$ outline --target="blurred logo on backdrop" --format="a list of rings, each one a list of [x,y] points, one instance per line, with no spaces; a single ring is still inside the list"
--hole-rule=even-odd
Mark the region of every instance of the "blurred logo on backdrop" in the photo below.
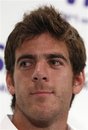
[[[4,58],[4,44],[0,42],[0,92],[6,92],[7,91],[5,83],[5,71]]]
[[[77,0],[68,0],[66,1],[70,4],[75,4]],[[88,0],[83,0],[83,4],[86,8],[88,5]]]
[[[2,53],[0,56],[0,71],[2,71],[4,66],[4,64],[2,56],[1,57]],[[1,54],[4,49],[4,45],[0,43],[0,50]]]
[[[88,0],[82,0],[81,2],[79,1],[79,3],[77,3],[78,1],[79,0],[66,0],[68,5],[74,6],[75,7],[76,5],[77,4],[80,4],[81,9],[80,7],[81,11],[83,10],[84,11],[80,13],[80,11],[78,8],[79,11],[77,12],[73,11],[67,12],[69,13],[63,12],[65,16],[65,18],[71,22],[75,23],[73,22],[75,22],[79,24],[80,22],[80,24],[84,24],[85,26],[88,25],[88,17],[87,12],[88,14],[87,10],[88,12],[87,8],[88,10]],[[82,14],[83,14],[83,15],[82,16]],[[75,9],[75,8],[74,8],[74,9]]]

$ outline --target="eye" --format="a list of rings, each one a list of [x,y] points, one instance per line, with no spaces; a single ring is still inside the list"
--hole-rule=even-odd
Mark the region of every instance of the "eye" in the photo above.
[[[32,68],[33,62],[32,60],[23,60],[19,62],[19,67],[22,69],[29,69],[31,66]]]
[[[50,60],[49,59],[49,64],[53,67],[58,67],[64,64],[63,63],[59,58],[55,58]]]

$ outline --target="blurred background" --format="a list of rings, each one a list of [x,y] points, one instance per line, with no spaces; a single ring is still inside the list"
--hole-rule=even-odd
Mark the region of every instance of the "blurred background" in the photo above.
[[[67,20],[68,21],[77,29],[79,33],[82,37],[85,43],[86,49],[87,51],[85,52],[88,52],[88,4],[88,0],[0,0],[0,122],[6,114],[11,114],[12,112],[10,107],[11,101],[11,97],[7,90],[6,84],[5,81],[5,74],[4,55],[4,49],[7,37],[14,27],[15,24],[22,19],[24,12],[30,11],[34,9],[39,7],[41,5],[52,5],[64,15]],[[71,125],[78,130],[88,130],[88,53],[87,54],[87,65],[85,69],[86,77],[86,79],[84,87],[82,91],[76,96],[69,113],[68,121],[70,124]]]

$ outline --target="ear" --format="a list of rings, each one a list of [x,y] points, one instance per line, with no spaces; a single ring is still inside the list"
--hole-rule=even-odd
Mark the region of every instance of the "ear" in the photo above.
[[[15,87],[14,86],[12,74],[9,72],[7,72],[6,75],[6,81],[8,90],[12,96],[13,95],[15,94]]]
[[[84,70],[78,74],[74,76],[73,87],[73,94],[78,94],[80,92],[84,85],[85,79],[85,77]]]

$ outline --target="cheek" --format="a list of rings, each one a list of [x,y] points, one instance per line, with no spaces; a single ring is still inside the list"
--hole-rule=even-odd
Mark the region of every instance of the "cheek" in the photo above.
[[[52,82],[53,86],[55,86],[57,96],[58,95],[62,95],[63,98],[63,96],[68,97],[72,95],[72,93],[73,81],[73,77],[72,73],[67,72],[63,71],[63,73],[59,73],[53,76],[55,77],[52,79],[53,84]]]
[[[59,105],[60,103],[62,107],[63,106],[64,111],[67,110],[69,110],[69,108],[72,96],[72,86],[73,88],[72,83],[72,79],[65,77],[62,78],[60,77],[54,80],[55,85],[54,83],[55,87],[54,85],[55,89],[55,91],[57,99],[57,100],[59,103]]]
[[[21,71],[16,69],[16,71],[14,73],[14,79],[15,85],[19,85],[19,87],[22,83],[23,85],[21,86],[28,84],[29,84],[29,83],[31,79],[31,72],[29,71]]]
[[[30,89],[28,85],[29,84],[31,84],[27,82],[27,79],[23,78],[19,79],[19,76],[16,77],[15,75],[14,85],[15,85],[16,101],[16,104],[18,104],[18,106],[22,106],[23,108],[25,101],[26,103],[29,95],[30,90],[28,89]],[[22,75],[22,77],[23,77],[23,76]]]
[[[58,84],[56,85],[66,86],[70,86],[71,87],[73,83],[73,76],[72,72],[66,71],[64,71],[64,68],[62,71],[58,71],[55,73],[50,75],[54,77],[51,77],[54,83]]]
[[[31,84],[29,83],[30,79],[29,81],[24,74],[20,74],[19,72],[15,72],[14,75],[14,83],[15,91],[16,95],[19,94],[25,93],[24,94],[27,92],[24,92],[29,90],[27,89],[28,87],[27,88],[28,84]]]

